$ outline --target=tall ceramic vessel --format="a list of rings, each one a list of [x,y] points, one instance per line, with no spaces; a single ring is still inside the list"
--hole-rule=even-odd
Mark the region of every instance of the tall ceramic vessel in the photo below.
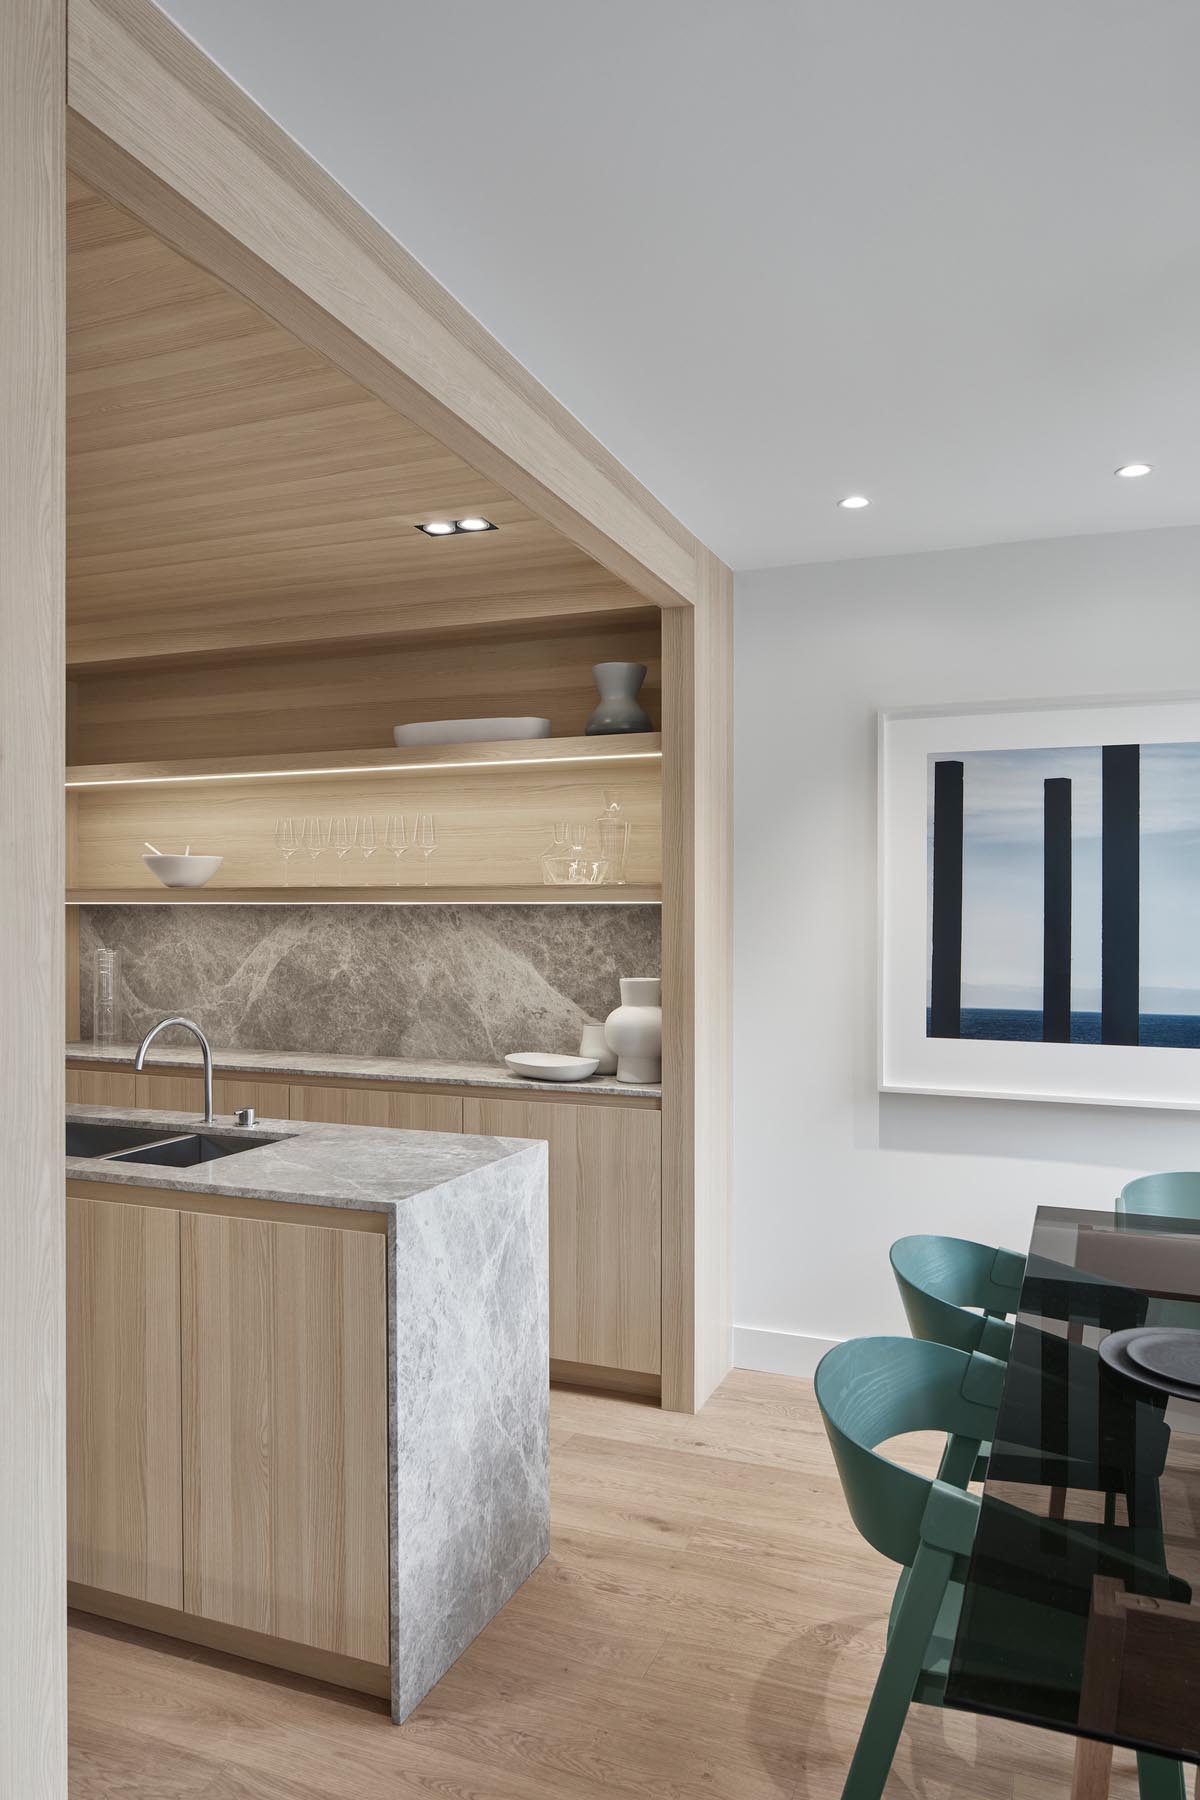
[[[632,1083],[657,1083],[661,1078],[662,1016],[660,978],[623,978],[620,982],[621,1004],[608,1018],[605,1025],[605,1034],[608,1045],[617,1055],[617,1080]]]
[[[598,704],[588,718],[586,729],[587,735],[598,735],[649,731],[650,719],[637,698],[647,673],[646,665],[623,662],[608,662],[594,665],[592,671],[600,697]]]

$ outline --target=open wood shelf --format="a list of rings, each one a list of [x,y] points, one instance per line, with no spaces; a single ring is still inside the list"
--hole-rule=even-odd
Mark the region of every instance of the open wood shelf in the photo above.
[[[643,885],[597,886],[566,884],[517,887],[448,887],[444,886],[334,887],[221,888],[173,889],[143,887],[115,889],[67,889],[67,905],[277,904],[282,903],[384,905],[579,904],[661,904],[661,887]]]
[[[133,763],[71,766],[66,769],[66,787],[70,789],[243,781],[330,776],[419,773],[438,770],[537,767],[552,765],[643,762],[661,760],[662,742],[659,732],[518,740],[472,744],[441,744],[436,746],[278,754]]]

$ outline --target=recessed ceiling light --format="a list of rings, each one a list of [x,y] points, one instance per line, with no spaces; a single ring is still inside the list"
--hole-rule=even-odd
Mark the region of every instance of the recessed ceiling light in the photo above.
[[[457,530],[464,532],[477,532],[488,531],[497,529],[492,522],[480,516],[474,516],[457,520]]]
[[[870,500],[866,496],[858,494],[852,494],[841,499],[838,503],[839,508],[850,510],[855,510],[864,508],[870,505]]]
[[[1147,475],[1151,472],[1151,465],[1143,463],[1131,463],[1118,467],[1114,472],[1118,477],[1127,478],[1137,478]]]
[[[436,536],[452,535],[456,529],[455,522],[444,520],[436,520],[416,526],[418,529],[427,535]]]

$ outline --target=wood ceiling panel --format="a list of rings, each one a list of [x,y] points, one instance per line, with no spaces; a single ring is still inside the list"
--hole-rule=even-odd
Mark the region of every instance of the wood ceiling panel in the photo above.
[[[220,651],[380,640],[399,633],[645,607],[631,590],[441,444],[345,376],[248,303],[72,176],[68,186],[68,661],[77,667]],[[423,518],[482,512],[502,528],[493,533],[430,540],[413,527]]]

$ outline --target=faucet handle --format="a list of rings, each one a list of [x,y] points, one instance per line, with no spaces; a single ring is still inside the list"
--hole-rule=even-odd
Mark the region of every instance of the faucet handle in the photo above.
[[[241,1127],[252,1127],[256,1122],[256,1110],[252,1105],[236,1110],[235,1117],[236,1124]]]

